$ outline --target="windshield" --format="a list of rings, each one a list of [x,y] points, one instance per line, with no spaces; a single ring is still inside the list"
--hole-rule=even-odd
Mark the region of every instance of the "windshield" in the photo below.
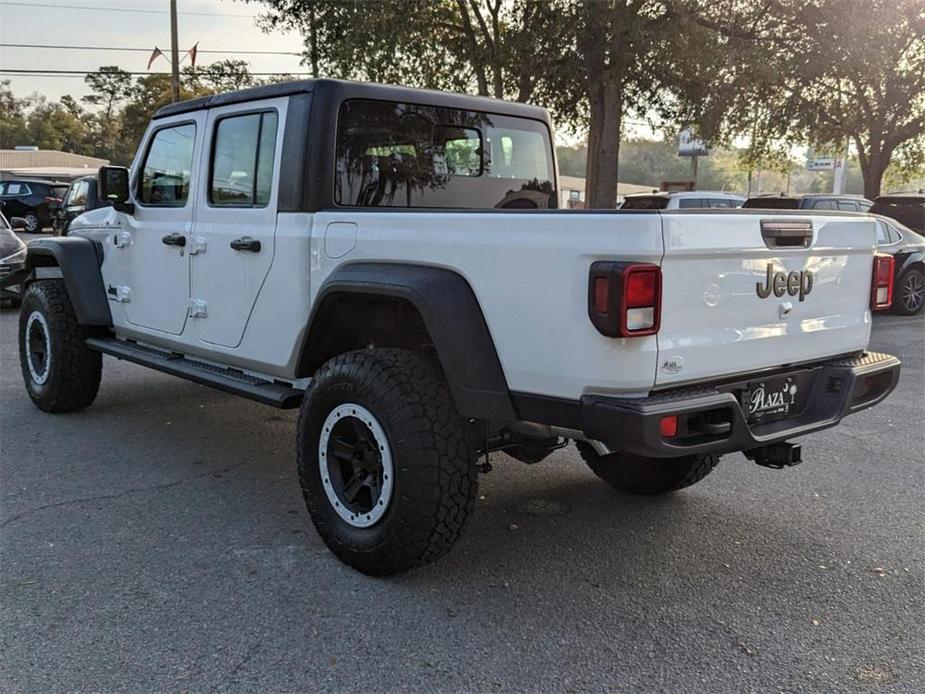
[[[759,197],[761,198],[752,198],[748,200],[743,204],[742,208],[773,209],[799,209],[799,203],[798,199],[788,198]]]
[[[625,198],[620,208],[621,209],[650,210],[654,210],[667,209],[670,200],[664,196],[654,196],[634,196]]]

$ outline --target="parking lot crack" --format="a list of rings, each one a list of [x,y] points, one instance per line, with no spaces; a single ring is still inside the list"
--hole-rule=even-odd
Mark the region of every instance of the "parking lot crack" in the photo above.
[[[243,461],[218,470],[212,470],[170,482],[147,486],[131,488],[115,493],[68,499],[47,504],[26,510],[0,523],[0,528],[5,528],[13,523],[26,517],[47,510],[72,505],[104,500],[112,500],[133,494],[164,490],[179,486],[185,483],[206,477],[224,474],[244,464]]]

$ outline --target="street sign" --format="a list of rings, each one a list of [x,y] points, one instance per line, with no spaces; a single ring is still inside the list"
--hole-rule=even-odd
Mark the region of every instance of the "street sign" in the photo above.
[[[709,156],[709,150],[706,144],[702,141],[696,138],[692,130],[688,128],[680,131],[679,136],[678,156],[684,157]]]
[[[809,171],[835,171],[838,160],[834,157],[815,157],[807,159],[806,168]]]

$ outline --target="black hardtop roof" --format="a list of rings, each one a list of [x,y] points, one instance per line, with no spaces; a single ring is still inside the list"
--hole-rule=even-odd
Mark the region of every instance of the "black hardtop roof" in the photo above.
[[[153,115],[154,119],[227,105],[280,97],[302,93],[323,93],[339,100],[361,98],[452,108],[523,117],[549,122],[549,115],[545,108],[493,98],[398,86],[355,81],[330,79],[309,79],[284,82],[217,94],[179,102],[162,107]]]

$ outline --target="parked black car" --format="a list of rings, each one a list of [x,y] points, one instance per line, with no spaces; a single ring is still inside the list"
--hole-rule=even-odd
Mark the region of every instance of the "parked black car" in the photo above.
[[[67,189],[63,202],[54,215],[53,228],[56,235],[66,235],[70,224],[73,219],[83,213],[101,207],[110,205],[109,201],[101,200],[98,195],[97,176],[93,175],[75,179]]]
[[[25,244],[14,232],[10,223],[4,215],[0,212],[0,285],[2,285],[2,280],[16,271],[24,267],[27,253]],[[17,307],[20,302],[20,294],[11,288],[0,288],[0,300],[3,304],[10,303]],[[20,218],[13,218],[14,225],[24,225],[24,221]]]
[[[807,194],[794,196],[784,196],[766,195],[750,198],[743,204],[742,208],[759,209],[819,210],[836,211],[867,212],[874,203],[860,196],[848,195],[818,194]]]
[[[919,234],[925,234],[925,194],[910,194],[894,194],[877,197],[870,211],[872,213],[885,216],[897,221]]]
[[[67,184],[53,181],[33,180],[24,179],[0,181],[0,205],[6,218],[19,217],[25,219],[26,231],[34,234],[51,225],[54,213],[60,205],[67,188]]]
[[[921,312],[925,303],[925,238],[914,231],[893,219],[879,215],[874,215],[878,222],[877,235],[878,250],[883,253],[888,253],[893,256],[895,261],[892,307],[890,311],[903,315],[912,315]]]

